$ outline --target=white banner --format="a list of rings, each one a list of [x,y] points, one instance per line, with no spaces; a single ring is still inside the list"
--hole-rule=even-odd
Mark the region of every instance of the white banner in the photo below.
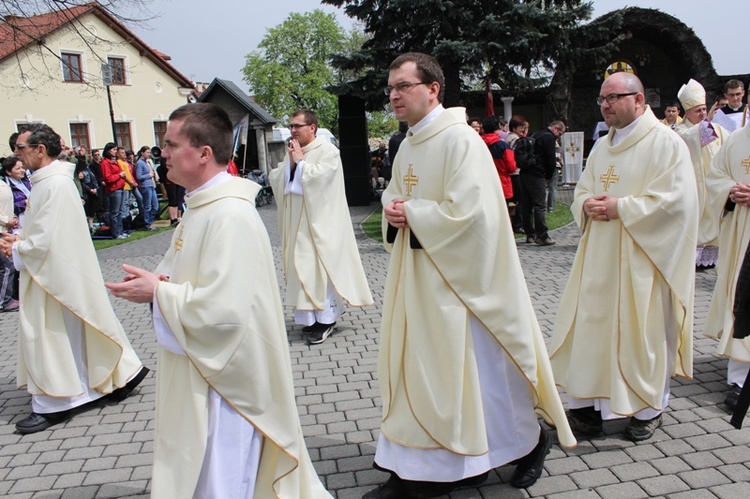
[[[561,138],[561,143],[563,150],[564,165],[563,172],[563,184],[576,184],[581,176],[583,162],[584,144],[584,132],[565,132]]]

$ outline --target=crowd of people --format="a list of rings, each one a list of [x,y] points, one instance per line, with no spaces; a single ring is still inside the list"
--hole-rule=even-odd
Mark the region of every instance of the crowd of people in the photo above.
[[[646,102],[644,84],[633,74],[620,72],[606,78],[596,99],[609,132],[594,144],[570,207],[582,234],[552,332],[552,347],[548,353],[521,268],[513,229],[523,229],[528,244],[553,245],[544,220],[556,165],[556,142],[566,129],[558,120],[530,136],[524,118],[467,120],[464,108],[443,108],[444,73],[429,54],[405,53],[390,63],[387,91],[395,116],[406,125],[387,153],[384,143],[372,157],[377,162],[389,157],[390,181],[382,190],[384,246],[391,256],[386,275],[379,345],[378,374],[383,411],[373,466],[389,474],[387,481],[363,495],[364,499],[427,498],[483,483],[492,469],[512,465],[511,486],[526,489],[538,481],[555,438],[538,420],[540,416],[553,428],[559,445],[572,449],[579,439],[599,435],[609,420],[628,418],[622,436],[635,442],[651,439],[663,421],[673,376],[692,377],[694,273],[718,246],[718,279],[704,332],[719,339],[718,354],[729,358],[727,407],[746,407],[750,374],[747,321],[734,323],[736,284],[749,281],[750,139],[742,82],[726,84],[727,105],[707,111],[705,89],[693,79],[679,90],[685,120],[671,111],[662,125]],[[154,272],[124,264],[125,279],[118,283],[104,283],[86,229],[99,211],[81,211],[81,203],[106,201],[114,237],[122,237],[123,206],[134,196],[148,226],[152,223],[157,175],[147,147],[132,155],[113,143],[92,154],[96,168],[70,164],[62,155],[60,137],[47,125],[32,125],[10,139],[15,156],[2,162],[7,181],[0,186],[0,222],[5,229],[0,245],[3,267],[19,274],[20,301],[2,305],[20,311],[18,386],[32,394],[31,414],[15,423],[19,433],[35,433],[70,419],[76,410],[106,396],[119,403],[149,374],[131,346],[104,293],[152,306],[153,326],[159,348],[152,494],[156,497],[239,497],[330,498],[312,466],[296,411],[288,341],[270,241],[254,203],[262,186],[228,174],[233,128],[228,114],[216,105],[202,103],[180,106],[169,118],[162,157],[170,162],[169,181],[184,188],[187,210],[177,226],[164,259]],[[303,109],[292,114],[286,155],[269,177],[277,201],[287,305],[311,345],[323,343],[333,333],[345,308],[373,304],[347,207],[339,149],[317,136],[318,122],[314,111]],[[29,185],[20,169],[32,171]],[[86,164],[85,151],[72,151]],[[566,412],[558,386],[565,389]]]

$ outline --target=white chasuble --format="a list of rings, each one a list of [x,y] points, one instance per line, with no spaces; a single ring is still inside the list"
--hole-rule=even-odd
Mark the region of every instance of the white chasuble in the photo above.
[[[301,149],[305,156],[304,165],[296,171],[292,189],[286,189],[290,174],[289,155],[269,175],[270,184],[277,195],[278,221],[281,232],[286,292],[286,304],[300,310],[321,310],[325,309],[327,289],[330,283],[338,295],[351,306],[359,307],[369,305],[373,302],[358,250],[345,195],[343,170],[338,148],[319,137]]]
[[[750,207],[735,204],[732,211],[725,211],[731,188],[737,183],[750,184],[750,126],[734,132],[715,157],[707,179],[711,207],[717,215],[721,215],[719,262],[717,266],[717,278],[707,318],[704,332],[706,336],[720,339],[717,353],[735,360],[750,362],[750,336],[741,340],[732,337],[734,328],[733,306],[738,275],[750,238]]]
[[[383,407],[381,432],[390,442],[416,450],[444,450],[458,458],[492,454],[484,411],[480,368],[471,324],[474,319],[518,372],[521,383],[514,383],[516,398],[525,399],[546,419],[555,423],[562,446],[576,446],[551,375],[548,356],[525,283],[501,189],[489,152],[477,134],[466,125],[464,108],[447,109],[403,142],[393,168],[393,177],[382,198],[384,206],[394,199],[403,198],[409,228],[398,230],[393,244],[385,243],[391,255],[385,290],[378,370]],[[384,218],[384,239],[388,242],[387,223]],[[536,424],[533,412],[526,417]]]
[[[155,294],[158,307],[184,355],[163,348],[159,348],[157,378],[157,405],[152,496],[161,499],[193,497],[203,468],[209,437],[209,407],[212,391],[258,431],[263,439],[253,497],[314,499],[330,497],[318,479],[306,449],[296,409],[287,339],[269,239],[253,202],[260,186],[244,179],[232,178],[185,197],[188,209],[174,234],[170,248],[156,271],[169,276],[169,281],[159,283]]]
[[[576,190],[571,208],[582,235],[567,285],[562,297],[554,330],[551,360],[556,380],[573,397],[579,399],[607,399],[612,413],[627,417],[646,409],[663,410],[668,379],[672,374],[692,377],[692,338],[695,253],[698,224],[698,196],[688,150],[682,139],[660,124],[648,107],[628,135],[616,145],[611,145],[614,129],[594,146]],[[605,222],[589,220],[583,212],[583,204],[588,198],[607,195],[616,198],[619,218]],[[666,334],[668,330],[676,332],[673,342]]]
[[[716,133],[717,138],[705,146],[701,146],[700,125],[694,125],[686,119],[681,125],[674,129],[683,139],[688,147],[696,179],[698,194],[698,204],[700,215],[698,239],[698,244],[702,246],[718,246],[719,224],[720,213],[716,213],[711,207],[706,182],[706,178],[713,158],[729,137],[730,133],[718,124],[712,125]]]
[[[29,195],[24,226],[20,234],[21,240],[14,244],[14,253],[23,268],[19,275],[20,327],[17,380],[19,388],[26,387],[32,396],[43,395],[59,398],[81,397],[76,404],[91,400],[91,395],[84,395],[80,373],[84,372],[89,390],[105,394],[121,387],[140,370],[142,366],[110,304],[77,189],[73,181],[74,164],[57,161],[34,172],[31,177],[34,186]],[[72,346],[69,334],[77,335],[80,348]],[[86,359],[85,369],[76,362],[76,356]],[[65,320],[74,330],[68,330]]]

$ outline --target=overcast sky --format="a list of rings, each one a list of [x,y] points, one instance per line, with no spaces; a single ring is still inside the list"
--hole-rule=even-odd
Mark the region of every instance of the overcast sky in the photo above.
[[[150,0],[149,9],[156,18],[143,27],[130,27],[152,47],[171,56],[173,65],[194,81],[209,82],[215,77],[231,80],[245,91],[249,86],[243,81],[241,70],[245,63],[245,55],[256,49],[267,29],[278,25],[292,12],[308,12],[317,8],[334,13],[347,31],[354,25],[341,9],[321,4],[319,0]],[[750,0],[719,0],[712,2],[701,0],[593,0],[595,18],[625,5],[659,9],[676,17],[694,30],[712,56],[717,74],[724,75],[750,72],[750,64],[746,49],[740,45],[746,41],[744,30],[750,17]]]

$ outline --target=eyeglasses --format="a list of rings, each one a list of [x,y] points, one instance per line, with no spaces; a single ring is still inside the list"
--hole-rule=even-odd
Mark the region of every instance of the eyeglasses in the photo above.
[[[422,82],[402,82],[392,86],[388,86],[383,89],[386,96],[390,96],[393,90],[395,90],[400,93],[402,93],[408,90],[412,87],[418,85],[428,85],[428,83]]]
[[[28,147],[36,147],[40,145],[41,144],[18,144],[18,142],[15,146],[16,149],[22,150]]]
[[[290,124],[289,127],[290,129],[295,130],[299,129],[306,126],[310,126],[312,124]]]
[[[597,105],[601,106],[605,101],[611,105],[617,102],[620,98],[635,95],[639,92],[631,92],[629,93],[614,93],[603,97],[601,96],[597,97],[596,101]]]

